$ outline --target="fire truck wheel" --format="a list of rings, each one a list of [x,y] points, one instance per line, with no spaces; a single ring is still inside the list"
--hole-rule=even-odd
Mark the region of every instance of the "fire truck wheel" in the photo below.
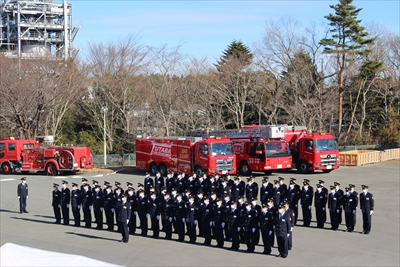
[[[270,175],[274,172],[272,171],[265,171],[263,172],[267,175]]]
[[[47,163],[46,170],[47,175],[52,176],[56,175],[57,174],[57,170],[55,165],[53,164],[55,163],[49,163],[48,165]]]
[[[202,166],[195,166],[194,170],[198,177],[202,175],[203,174],[203,170]]]
[[[242,175],[251,175],[251,172],[247,162],[246,161],[242,161],[240,165],[240,169],[239,170]]]
[[[150,165],[150,167],[149,172],[153,175],[155,175],[157,171],[157,167],[156,163],[152,162]]]
[[[308,165],[306,161],[302,160],[299,163],[297,168],[298,172],[303,173],[308,173]]]
[[[7,163],[3,163],[1,167],[2,172],[5,174],[10,174],[11,172],[11,168],[9,164]]]
[[[166,167],[164,163],[160,163],[159,168],[159,170],[162,176],[166,176],[167,175],[167,171]]]

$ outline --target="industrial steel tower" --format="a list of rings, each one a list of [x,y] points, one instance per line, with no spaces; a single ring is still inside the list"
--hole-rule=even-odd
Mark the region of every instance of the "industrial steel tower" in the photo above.
[[[52,56],[59,59],[65,59],[76,56],[78,49],[73,48],[73,41],[78,31],[81,27],[72,25],[72,5],[63,0],[58,3],[52,0],[0,0],[0,53],[4,53],[7,57],[28,58],[32,58]]]

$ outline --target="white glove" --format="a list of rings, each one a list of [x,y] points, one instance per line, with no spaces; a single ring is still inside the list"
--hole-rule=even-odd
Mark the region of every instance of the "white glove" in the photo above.
[[[171,223],[173,218],[171,216],[170,218],[169,216],[169,220]]]
[[[114,213],[115,209],[114,211],[114,208],[111,208],[112,213]]]
[[[240,232],[241,228],[239,227],[238,226],[237,231]]]
[[[293,231],[293,227],[292,226],[290,231]]]
[[[185,218],[182,218],[182,222],[185,223],[186,219],[185,221]]]
[[[308,209],[311,210],[311,205],[310,206],[309,204]]]
[[[325,211],[325,208],[322,208],[323,211]]]
[[[209,225],[211,226],[209,227],[212,227],[213,222],[211,220]]]
[[[18,199],[20,199],[20,196],[18,196]]]
[[[150,214],[146,214],[146,218],[149,218],[150,216]]]
[[[137,214],[137,212],[135,210],[134,213],[135,217]]]
[[[257,228],[252,228],[252,232],[254,233],[256,229]]]
[[[69,204],[67,204],[66,207],[69,208]]]
[[[287,234],[287,238],[289,238],[290,234]]]
[[[274,231],[269,231],[269,235],[272,235],[272,232]]]
[[[58,208],[62,207],[60,206],[62,205],[58,204]]]
[[[158,214],[156,217],[156,220],[159,220],[160,218],[160,216]]]
[[[222,222],[221,225],[223,229],[225,226],[225,222]]]
[[[194,224],[197,225],[198,221],[196,220],[194,220]]]
[[[28,196],[25,197],[28,199]]]
[[[340,211],[341,210],[337,209],[336,212],[339,213]]]
[[[357,213],[356,212],[356,210],[353,210],[353,214]]]
[[[89,206],[89,210],[92,210],[92,206]]]
[[[371,216],[373,214],[373,210],[371,210],[370,213]]]
[[[79,205],[77,205],[77,207],[79,210],[81,206]]]
[[[100,209],[101,213],[103,210],[103,208],[101,206]]]
[[[127,225],[129,223],[129,219],[127,219]]]

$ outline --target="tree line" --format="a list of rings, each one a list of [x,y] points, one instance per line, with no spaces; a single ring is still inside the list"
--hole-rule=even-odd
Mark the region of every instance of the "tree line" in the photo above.
[[[327,15],[324,25],[313,24],[305,26],[289,17],[267,22],[261,41],[255,43],[251,49],[239,40],[233,40],[215,61],[183,54],[181,50],[182,45],[151,47],[141,43],[139,35],[130,35],[120,40],[106,43],[90,43],[86,57],[82,59],[72,59],[61,62],[50,58],[34,59],[14,59],[0,56],[0,123],[0,136],[19,136],[23,138],[33,138],[40,135],[54,135],[58,144],[89,145],[94,153],[101,153],[105,132],[108,153],[133,153],[136,136],[171,136],[182,135],[186,130],[202,128],[229,129],[251,124],[278,124],[303,125],[315,131],[332,131],[339,139],[339,143],[348,145],[375,144],[399,145],[400,141],[400,107],[399,103],[400,55],[400,36],[377,24],[362,26],[356,15],[362,10],[352,5],[352,0],[340,0],[338,4],[330,6],[335,13]]]

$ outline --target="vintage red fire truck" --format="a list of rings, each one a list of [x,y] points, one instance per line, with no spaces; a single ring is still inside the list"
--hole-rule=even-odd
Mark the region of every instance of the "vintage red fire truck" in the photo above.
[[[252,171],[259,172],[263,172],[269,175],[274,171],[288,169],[292,169],[292,158],[289,144],[284,139],[285,130],[284,126],[276,125],[266,125],[262,126],[253,125],[249,126],[245,126],[240,129],[226,130],[195,130],[187,132],[187,135],[205,137],[212,135],[229,137],[232,140],[236,156],[237,170],[243,175],[250,175]]]
[[[186,173],[195,172],[199,174],[204,172],[210,175],[215,174],[236,174],[236,157],[234,153],[232,143],[230,139],[226,138],[211,137],[207,138],[191,137],[149,137],[145,138],[136,138],[136,164],[137,168],[147,170],[154,174],[158,169],[164,176],[170,168],[175,171],[182,171]]]
[[[40,146],[38,140],[30,140],[20,139],[17,137],[8,137],[0,140],[0,164],[2,173],[9,174],[16,172],[28,173],[29,172],[44,172],[49,175],[56,175],[60,172],[68,172],[73,173],[78,171],[81,169],[89,169],[94,167],[90,149],[89,147],[59,146],[55,146],[48,144],[45,146]],[[46,136],[43,140],[52,142],[53,138],[50,136]]]
[[[305,126],[287,126],[285,130],[285,140],[289,142],[292,154],[293,168],[297,168],[300,173],[307,173],[312,172],[315,170],[321,170],[325,173],[328,173],[335,169],[339,168],[340,160],[337,138],[329,132],[323,133],[325,132],[316,133],[318,132],[309,132]]]

